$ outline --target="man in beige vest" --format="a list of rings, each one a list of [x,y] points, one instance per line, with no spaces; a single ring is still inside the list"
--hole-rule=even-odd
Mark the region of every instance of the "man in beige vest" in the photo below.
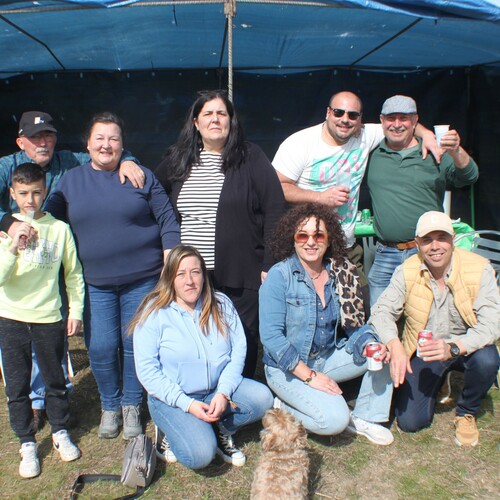
[[[431,424],[438,392],[449,370],[464,371],[464,387],[457,400],[455,424],[455,439],[458,445],[475,446],[480,438],[475,419],[482,401],[495,379],[500,363],[499,355],[495,343],[500,333],[500,298],[494,271],[487,259],[453,246],[454,234],[450,218],[443,213],[432,211],[421,215],[416,227],[417,254],[409,258],[396,269],[389,286],[372,309],[370,322],[390,352],[386,360],[390,362],[391,374],[395,389],[394,407],[399,426],[403,431],[414,432]],[[432,330],[433,338],[418,346],[419,357],[416,353],[418,333],[422,330]],[[398,335],[397,320],[404,317],[404,327],[401,339]]]

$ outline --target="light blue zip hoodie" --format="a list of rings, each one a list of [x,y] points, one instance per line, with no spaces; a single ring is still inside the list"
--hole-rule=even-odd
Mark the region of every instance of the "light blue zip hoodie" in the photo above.
[[[210,320],[210,333],[206,336],[202,333],[199,323],[202,300],[198,300],[194,313],[190,313],[174,302],[149,316],[144,322],[136,327],[133,336],[135,365],[138,378],[148,394],[171,406],[175,406],[187,411],[193,399],[199,399],[214,390],[230,398],[243,379],[242,374],[246,353],[246,340],[241,322],[229,298],[217,291],[216,296],[229,329],[229,335],[224,337],[217,331],[214,323]]]

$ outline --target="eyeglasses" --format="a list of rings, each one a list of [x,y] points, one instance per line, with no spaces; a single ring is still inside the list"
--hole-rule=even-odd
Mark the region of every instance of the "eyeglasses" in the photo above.
[[[331,108],[329,105],[328,107],[336,118],[340,118],[342,117],[347,113],[349,119],[352,120],[357,120],[361,115],[361,113],[356,111],[347,111],[343,109],[337,108]]]
[[[314,241],[318,243],[322,243],[326,241],[327,239],[327,234],[322,232],[317,232],[313,234],[311,234],[304,232],[294,233],[294,238],[295,242],[302,244],[306,244],[311,236],[314,240]]]

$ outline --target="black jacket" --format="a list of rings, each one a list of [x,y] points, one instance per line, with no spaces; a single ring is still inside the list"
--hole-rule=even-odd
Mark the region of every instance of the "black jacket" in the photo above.
[[[255,144],[247,143],[248,151],[246,158],[239,168],[230,168],[226,173],[219,201],[216,219],[215,244],[215,268],[214,272],[217,285],[221,287],[242,288],[258,290],[261,282],[260,271],[267,271],[275,262],[266,243],[271,235],[277,222],[285,211],[285,201],[281,185],[274,169],[263,151]],[[167,192],[177,214],[177,219],[181,222],[177,207],[177,201],[183,182],[175,181],[171,184],[165,181],[165,172],[169,167],[165,159],[156,168],[155,173]]]

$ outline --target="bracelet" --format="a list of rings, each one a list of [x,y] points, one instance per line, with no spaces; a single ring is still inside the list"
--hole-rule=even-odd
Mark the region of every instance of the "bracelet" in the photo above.
[[[236,404],[230,397],[223,393],[219,393],[226,399],[229,404],[233,409],[238,408]]]
[[[313,378],[317,376],[317,375],[316,371],[312,370],[311,370],[308,377],[304,380],[304,382],[307,386],[311,382]]]

